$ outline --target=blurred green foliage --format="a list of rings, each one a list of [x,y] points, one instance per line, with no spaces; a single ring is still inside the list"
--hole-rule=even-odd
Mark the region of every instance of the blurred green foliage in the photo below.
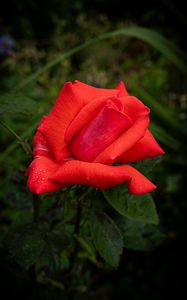
[[[42,224],[32,225],[33,209],[32,198],[26,187],[25,171],[30,161],[23,148],[6,128],[0,127],[1,148],[0,163],[0,205],[1,209],[0,216],[1,221],[0,232],[0,253],[2,269],[1,273],[2,283],[6,291],[11,284],[12,290],[24,295],[30,293],[29,299],[55,299],[66,298],[63,284],[68,283],[80,287],[70,299],[121,299],[158,299],[166,293],[168,295],[181,292],[182,286],[182,272],[186,258],[183,247],[186,240],[186,217],[184,212],[186,208],[185,194],[186,162],[184,141],[186,137],[186,94],[185,75],[155,48],[139,39],[132,39],[126,36],[118,36],[96,43],[72,55],[40,73],[36,79],[18,89],[28,78],[56,59],[58,56],[79,45],[106,32],[117,30],[128,25],[122,18],[118,21],[120,12],[114,12],[112,21],[106,14],[95,14],[99,6],[104,7],[105,1],[96,1],[95,6],[90,3],[90,14],[82,13],[87,4],[87,0],[63,3],[63,11],[58,7],[59,1],[40,3],[40,9],[44,22],[40,22],[40,16],[33,17],[31,13],[38,10],[36,2],[27,1],[24,6],[21,0],[17,8],[17,14],[25,17],[16,19],[15,29],[10,21],[9,32],[15,36],[15,47],[11,55],[1,60],[0,71],[0,119],[23,138],[24,145],[32,144],[32,138],[42,116],[49,112],[63,84],[67,81],[76,79],[100,87],[114,87],[120,79],[124,81],[130,94],[137,96],[151,108],[151,129],[167,153],[160,164],[156,161],[156,167],[150,173],[151,178],[158,186],[158,190],[153,193],[161,220],[160,226],[162,233],[154,225],[144,224],[138,221],[132,226],[131,219],[122,219],[116,214],[112,213],[102,195],[93,195],[99,210],[102,203],[110,217],[112,216],[123,234],[118,240],[117,251],[121,253],[121,237],[126,248],[119,270],[115,272],[101,263],[98,259],[91,242],[75,235],[79,249],[79,260],[88,258],[82,270],[76,268],[75,273],[82,274],[81,278],[75,277],[78,282],[71,283],[67,273],[63,283],[58,272],[59,267],[65,272],[71,267],[68,256],[72,246],[68,241],[73,232],[71,220],[75,218],[76,205],[75,200],[76,189],[71,191],[69,203],[57,195],[45,197],[41,207]],[[161,0],[155,10],[142,7],[142,16],[137,16],[130,4],[125,16],[137,24],[146,25],[152,20],[162,32],[162,17],[157,25],[154,15],[159,12]],[[96,214],[94,218],[93,237],[99,232],[107,249],[111,242],[111,237],[108,233],[108,223],[115,236],[116,225],[107,216],[105,221]],[[178,35],[176,29],[185,25],[180,15],[180,23],[175,27],[167,18],[165,33],[171,37],[168,29],[173,27],[174,39],[179,45],[183,44],[182,33]],[[110,195],[109,203],[117,210],[121,210],[120,203],[115,203]],[[167,17],[165,9],[169,6],[172,15],[172,6],[164,0],[165,5],[161,15]],[[64,221],[59,223],[64,208],[68,212]],[[5,236],[10,257],[2,246]],[[38,273],[37,283],[32,266],[34,262]],[[26,247],[19,249],[24,237]],[[115,6],[120,8],[121,2],[116,0]],[[20,268],[19,264],[26,266],[29,271]],[[107,230],[100,228],[101,220]],[[155,252],[146,251],[158,246]],[[95,237],[96,250],[100,247]],[[113,3],[109,0],[108,7],[113,7]],[[116,265],[117,258],[110,263]],[[147,252],[136,252],[132,250],[142,250]],[[55,197],[59,197],[57,207]],[[12,17],[7,14],[4,20]],[[85,210],[89,210],[89,201]],[[54,224],[50,223],[49,219],[54,220]],[[107,257],[105,250],[102,257]],[[137,166],[143,170],[144,166]],[[150,209],[154,213],[154,206]],[[178,276],[180,280],[180,285],[177,280]],[[7,260],[11,257],[15,260]]]

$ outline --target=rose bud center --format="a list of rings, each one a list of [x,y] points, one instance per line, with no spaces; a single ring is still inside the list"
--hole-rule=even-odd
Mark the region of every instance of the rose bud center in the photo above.
[[[84,161],[90,162],[94,160],[97,156],[113,142],[124,132],[129,128],[132,124],[130,117],[123,113],[123,107],[122,102],[115,98],[107,101],[104,107],[98,112],[96,116],[78,131],[74,136],[70,142],[70,149],[73,155],[78,159]]]

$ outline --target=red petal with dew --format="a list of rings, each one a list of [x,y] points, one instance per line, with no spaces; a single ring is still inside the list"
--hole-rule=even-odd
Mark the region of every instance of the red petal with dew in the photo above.
[[[63,184],[61,183],[54,182],[49,179],[56,170],[58,168],[58,164],[54,162],[54,161],[47,157],[40,157],[34,159],[27,170],[26,174],[28,178],[27,184],[30,191],[34,194],[41,194],[49,192],[52,192],[63,188]]]

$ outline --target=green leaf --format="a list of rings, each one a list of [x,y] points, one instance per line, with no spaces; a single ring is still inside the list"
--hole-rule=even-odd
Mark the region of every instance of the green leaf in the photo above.
[[[57,250],[58,251],[60,252],[64,250],[68,247],[70,241],[70,237],[68,232],[66,230],[65,225],[64,228],[58,228],[58,224],[47,236],[47,239],[50,240],[50,241]]]
[[[56,272],[60,267],[60,255],[58,250],[54,245],[50,239],[51,238],[46,238],[45,245],[43,250],[40,254],[40,256],[36,263],[36,268],[39,272],[40,271],[44,269],[48,271],[49,272]]]
[[[123,250],[123,240],[120,232],[118,228],[114,222],[110,217],[103,213],[98,213],[100,214],[91,214],[90,217],[90,228],[92,235],[94,244],[99,253],[104,260],[113,267],[117,268],[118,264],[119,264],[119,260]]]
[[[21,224],[23,225],[16,226],[11,230],[9,232],[6,238],[6,243],[10,256],[19,264],[23,267],[27,268],[34,264],[37,260],[41,254],[43,250],[45,245],[45,241],[44,239],[45,235],[45,231],[44,228],[40,227],[36,224],[32,223],[33,224]]]
[[[144,224],[140,222],[136,222],[127,218],[121,217],[116,220],[116,222],[121,231],[123,238],[124,243],[124,247],[135,250],[146,251],[154,249],[157,246],[162,242],[165,237],[165,236],[156,226],[148,224]]]
[[[0,97],[0,115],[16,115],[20,114],[25,115],[27,116],[32,115],[36,112],[37,104],[35,101],[28,97],[24,95],[23,96],[17,95],[5,94],[1,94]]]
[[[159,223],[159,219],[157,214],[155,205],[152,197],[149,193],[141,195],[137,195],[129,194],[127,191],[126,186],[122,185],[103,191],[103,194],[108,202],[116,211],[122,215],[127,217],[133,220],[142,222],[144,223],[157,224]]]
[[[38,270],[45,268],[49,271],[53,272],[57,271],[60,267],[60,256],[62,251],[66,249],[69,244],[69,236],[65,233],[57,228],[54,228],[51,232],[48,223],[39,224],[35,223],[31,223],[27,224],[23,224],[14,226],[9,232],[6,238],[5,243],[9,253],[12,258],[19,264],[26,269],[35,263]]]
[[[60,269],[61,265],[61,253],[66,249],[69,244],[69,240],[70,242],[68,235],[62,230],[57,229],[59,228],[54,228],[51,232],[47,233],[45,239],[45,246],[38,260],[37,261],[36,267],[38,271],[40,271],[44,269],[48,271],[49,272],[55,273],[56,272]]]
[[[93,246],[89,240],[85,238],[84,238],[81,236],[75,235],[76,240],[78,241],[81,246],[91,257],[95,257],[95,250]]]
[[[132,166],[138,170],[140,172],[144,174],[147,174],[153,170],[155,166],[161,162],[163,158],[161,157],[154,157],[156,158],[151,158],[136,162],[137,163],[132,163]]]

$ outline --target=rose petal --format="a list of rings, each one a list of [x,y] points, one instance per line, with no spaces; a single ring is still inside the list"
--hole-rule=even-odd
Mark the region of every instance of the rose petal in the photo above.
[[[53,173],[51,179],[55,181],[55,182],[59,182],[63,184],[79,184],[96,187],[101,189],[105,189],[122,183],[131,180],[131,176],[124,171],[123,172],[123,167],[113,167],[100,164],[96,163],[89,163],[76,160],[71,160],[73,161],[68,161],[62,164],[54,174]]]
[[[37,129],[36,133],[34,137],[33,144],[33,151],[34,157],[38,157],[43,156],[51,157],[52,159],[52,154],[47,143],[47,142],[42,133],[40,130],[40,126],[46,121],[47,117],[45,116],[43,116],[40,124],[38,128]]]
[[[134,124],[123,134],[95,158],[94,162],[97,162],[110,165],[117,161],[117,158],[134,146],[144,135],[149,123],[149,119],[148,115],[150,111],[149,108],[144,105],[141,101],[136,98],[132,96],[126,97],[118,97],[119,100],[124,103],[124,107],[123,111],[126,115],[130,117]]]
[[[53,108],[46,121],[39,127],[54,155],[57,160],[61,160],[70,155],[67,144],[64,138],[65,132],[68,127],[72,121],[82,108],[88,103],[93,100],[97,98],[116,95],[120,92],[116,90],[103,89],[95,88],[80,82],[76,81],[73,85],[71,82],[66,83],[63,88]]]
[[[144,194],[150,192],[156,188],[156,186],[142,174],[134,168],[130,166],[126,165],[124,166],[127,172],[128,172],[132,178],[132,179],[129,183],[128,188],[129,192],[133,194]]]
[[[94,162],[96,162],[104,164],[111,165],[118,160],[119,155],[120,156],[131,148],[144,136],[147,129],[149,123],[149,119],[148,115],[138,119],[133,125],[116,140],[95,158]]]
[[[43,193],[55,191],[61,189],[63,186],[63,184],[59,183],[52,182],[49,178],[55,172],[58,167],[58,166],[54,161],[49,158],[45,157],[40,157],[34,159],[27,170],[26,175],[28,178],[27,184],[30,191],[35,194],[43,194]]]
[[[88,85],[77,80],[75,80],[75,82],[73,85],[76,90],[76,92],[77,96],[82,98],[82,100],[84,103],[84,105],[95,99],[102,97],[111,97],[119,94],[119,91],[115,89],[108,89],[98,88]]]
[[[147,130],[143,138],[138,141],[131,149],[125,152],[118,158],[118,162],[125,163],[138,161],[164,154],[165,153],[163,149],[159,146],[157,142],[152,135],[149,130]]]
[[[70,144],[71,151],[76,158],[83,161],[93,161],[98,154],[100,153],[115,140],[126,130],[130,127],[132,123],[130,119],[124,114],[118,111],[118,109],[112,101],[109,101],[106,106],[102,108],[100,112],[96,116],[96,117],[79,131],[74,137]]]
[[[55,173],[53,173],[50,179],[54,181],[65,185],[74,184],[79,184],[83,185],[92,186],[101,189],[105,189],[113,187],[121,184],[127,182],[129,183],[129,192],[136,194],[141,194],[149,192],[153,190],[156,186],[151,183],[148,179],[132,167],[124,165],[125,166],[108,166],[97,163],[91,163],[75,160],[63,162]]]
[[[124,84],[123,81],[120,81],[118,85],[117,84],[116,89],[118,89],[120,91],[119,96],[125,97],[128,96],[128,93]]]
[[[140,100],[133,96],[130,96],[126,97],[120,97],[118,98],[122,101],[123,98],[124,106],[124,113],[126,113],[134,122],[141,117],[147,116],[149,114],[150,110],[148,107],[143,104]]]
[[[72,121],[68,128],[67,129],[65,134],[65,138],[67,142],[70,142],[73,136],[85,125],[93,119],[102,108],[102,107],[106,105],[106,101],[110,98],[106,97],[100,97],[102,98],[98,98],[90,102],[85,106],[84,106],[78,114]]]

